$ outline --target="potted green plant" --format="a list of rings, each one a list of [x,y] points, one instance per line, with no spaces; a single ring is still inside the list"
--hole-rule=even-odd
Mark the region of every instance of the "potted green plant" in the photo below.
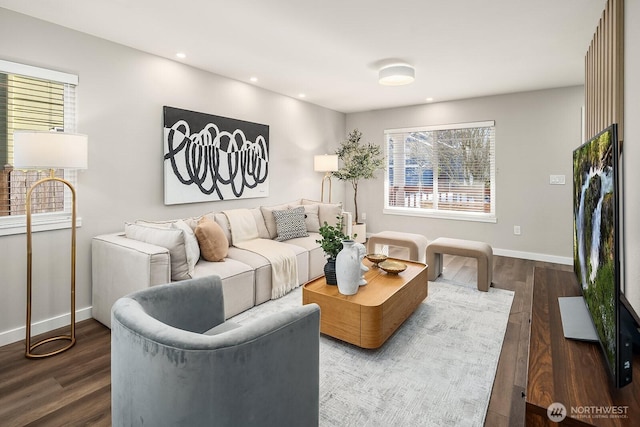
[[[335,261],[337,255],[343,247],[342,240],[350,240],[350,236],[344,234],[343,229],[343,216],[336,216],[337,221],[335,225],[330,225],[325,221],[323,225],[319,228],[319,233],[322,238],[315,241],[320,244],[327,258],[327,263],[325,264],[324,271],[327,284],[333,285],[337,284],[335,269]],[[354,239],[356,236],[354,233]]]
[[[357,128],[349,133],[347,139],[341,143],[336,153],[342,162],[342,167],[332,175],[341,180],[350,182],[354,192],[354,222],[360,225],[357,200],[358,190],[358,184],[361,179],[370,179],[375,178],[375,172],[380,169],[384,169],[384,157],[380,146],[370,143],[361,143],[362,133]],[[366,236],[366,230],[364,236]]]

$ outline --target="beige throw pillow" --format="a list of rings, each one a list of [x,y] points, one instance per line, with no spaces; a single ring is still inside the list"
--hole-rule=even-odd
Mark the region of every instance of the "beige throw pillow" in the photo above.
[[[339,218],[342,214],[342,208],[341,204],[318,204],[318,210],[319,222],[321,226],[326,222],[330,225],[334,225],[341,219]]]
[[[265,239],[270,239],[271,237],[269,232],[266,226],[264,218],[260,207],[251,209],[250,210],[254,217],[258,230],[258,237]]]
[[[182,229],[185,243],[185,248],[189,270],[189,274],[193,277],[193,273],[196,265],[200,258],[200,254],[199,243],[196,238],[193,230],[184,220],[178,220],[171,224],[172,228]]]
[[[305,217],[304,219],[307,232],[313,232],[318,233],[320,225],[319,216],[318,212],[319,212],[318,204],[310,204],[306,205],[290,205],[289,208],[294,209],[300,206],[304,208]]]
[[[195,230],[195,235],[199,243],[201,256],[208,261],[215,262],[224,261],[224,258],[228,255],[229,244],[228,240],[219,224],[205,217],[203,217],[198,223]]]
[[[176,228],[162,228],[155,226],[148,226],[140,224],[135,224],[125,223],[125,236],[129,238],[163,247],[168,249],[170,254],[171,270],[171,279],[174,281],[183,280],[191,278],[191,274],[187,260],[184,234],[183,230]]]
[[[194,230],[188,223],[180,219],[179,220],[163,221],[156,221],[138,220],[134,223],[141,226],[165,229],[181,229],[183,233],[189,276],[192,278],[196,263],[199,261],[200,255],[200,251],[198,242],[194,234]]]
[[[274,210],[284,210],[288,209],[288,204],[282,204],[284,205],[268,206],[261,206],[260,209],[262,213],[266,227],[269,233],[269,239],[274,239],[278,236],[276,222],[273,213]]]

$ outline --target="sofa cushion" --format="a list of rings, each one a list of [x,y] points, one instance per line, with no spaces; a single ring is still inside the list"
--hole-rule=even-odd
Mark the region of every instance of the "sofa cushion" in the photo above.
[[[203,277],[213,275],[217,275],[222,279],[224,299],[225,320],[254,306],[255,304],[255,273],[252,267],[234,259],[226,258],[224,262],[210,262],[203,259],[197,264],[194,273],[194,277]]]
[[[326,222],[330,225],[336,225],[338,219],[342,214],[342,204],[338,203],[324,203],[310,200],[306,199],[302,199],[302,205],[311,205],[316,204],[318,205],[318,209],[319,225],[322,226]]]
[[[200,246],[200,251],[203,258],[208,261],[215,262],[223,261],[227,255],[229,247],[229,243],[224,232],[218,223],[205,216],[199,220],[195,230],[195,235]]]
[[[261,210],[259,207],[251,209],[250,210],[254,217],[258,231],[258,237],[265,239],[271,239],[270,234],[266,226],[264,218]]]
[[[195,265],[198,261],[200,257],[200,250],[199,243],[195,235],[193,230],[184,220],[178,220],[172,223],[172,228],[177,228],[182,230],[184,234],[183,235],[185,242],[185,249],[190,275],[191,277],[193,272]]]
[[[181,220],[191,228],[191,231],[196,231],[196,227],[198,226],[198,221],[200,221],[201,216],[192,216],[188,218],[184,218]],[[194,238],[195,240],[195,235]]]
[[[278,236],[276,222],[272,211],[279,210],[284,210],[288,209],[289,204],[282,204],[284,205],[271,206],[267,207],[265,206],[261,206],[260,209],[262,213],[266,227],[269,233],[269,239],[274,239]]]
[[[321,247],[320,243],[315,242],[323,237],[318,233],[309,232],[307,237],[295,238],[287,241],[288,244],[293,245],[299,246],[303,248],[308,251],[310,251]]]
[[[309,204],[305,205],[290,205],[289,208],[292,209],[301,206],[304,208],[305,216],[305,222],[306,228],[308,232],[319,232],[320,223],[318,213],[318,204]]]
[[[125,223],[125,234],[127,238],[137,240],[163,247],[168,249],[170,254],[171,268],[171,279],[175,281],[188,279],[192,277],[194,271],[189,271],[185,246],[184,230],[177,228],[163,228],[139,224]]]
[[[184,232],[185,248],[189,273],[191,277],[196,263],[197,263],[200,257],[200,251],[199,244],[192,228],[186,221],[192,221],[191,218],[183,220],[154,221],[142,220],[136,220],[135,224],[144,226],[160,228],[175,228],[180,229]]]
[[[213,218],[208,216],[206,216],[210,219],[214,219],[216,223],[218,223],[223,231],[226,237],[228,242],[231,242],[231,231],[229,222],[227,216],[223,213],[214,213]]]
[[[301,206],[297,208],[284,210],[274,210],[273,213],[276,223],[277,233],[276,241],[286,241],[295,238],[308,236],[305,221],[305,212],[304,207]]]

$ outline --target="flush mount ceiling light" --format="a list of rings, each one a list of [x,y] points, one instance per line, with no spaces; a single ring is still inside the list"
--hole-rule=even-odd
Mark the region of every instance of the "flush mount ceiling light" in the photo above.
[[[411,66],[404,64],[395,64],[384,67],[379,70],[379,83],[383,85],[388,85],[392,86],[409,84],[413,82],[415,78],[415,69]]]

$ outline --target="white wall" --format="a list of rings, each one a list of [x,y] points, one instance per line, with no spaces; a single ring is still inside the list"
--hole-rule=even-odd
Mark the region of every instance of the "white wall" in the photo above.
[[[636,189],[640,179],[640,77],[640,28],[637,24],[640,19],[640,3],[635,0],[626,0],[625,5],[625,28],[624,47],[625,51],[624,112],[624,145],[623,149],[624,179],[626,190],[624,195],[626,276],[626,288],[625,293],[637,313],[640,314],[640,253],[640,192]]]
[[[90,316],[91,294],[91,239],[94,235],[122,230],[124,222],[139,219],[165,219],[197,215],[216,210],[274,204],[302,197],[319,199],[322,174],[313,171],[313,155],[333,151],[345,134],[345,115],[174,62],[5,10],[0,8],[0,58],[7,60],[79,74],[79,132],[89,135],[89,169],[79,173],[78,200],[82,226],[78,231],[77,252],[77,307],[85,317]],[[265,198],[168,206],[163,205],[162,108],[166,105],[270,125],[270,196]],[[69,230],[36,233],[34,237],[34,323],[69,312],[69,259],[68,254]],[[0,345],[24,338],[26,263],[26,243],[23,235],[0,237]],[[334,189],[334,200],[343,199],[339,189]]]
[[[383,129],[482,120],[496,120],[498,223],[492,224],[383,215],[382,172],[378,179],[360,184],[359,211],[367,213],[368,233],[389,229],[423,233],[430,238],[446,236],[484,240],[492,244],[498,253],[562,262],[571,262],[571,185],[549,186],[549,174],[563,174],[571,180],[571,152],[580,142],[580,108],[583,104],[583,88],[578,87],[514,94],[345,115],[212,74],[5,10],[0,8],[0,58],[79,74],[79,131],[90,135],[89,169],[79,174],[79,211],[84,223],[78,231],[77,307],[87,316],[91,301],[90,239],[95,235],[122,229],[123,222],[140,218],[159,219],[196,215],[208,211],[276,203],[298,197],[318,198],[321,175],[312,171],[312,154],[331,152],[352,128],[360,128],[366,140],[383,145]],[[163,206],[162,167],[162,105],[167,105],[271,125],[271,194],[270,198],[170,206]],[[68,230],[37,233],[35,237],[34,322],[68,313]],[[0,236],[0,345],[24,338],[26,263],[25,235]],[[636,77],[640,71],[640,30],[630,24],[640,18],[638,2],[626,1],[625,161],[627,183],[640,182],[640,168],[632,167],[640,155],[640,145],[632,141],[640,137],[639,111],[640,85]],[[626,195],[626,240],[628,296],[640,311],[640,256],[639,228],[640,197],[628,183]],[[352,209],[351,188],[334,180],[334,200],[345,200],[347,209]],[[522,226],[522,236],[513,236],[513,224]]]
[[[363,139],[384,146],[383,130],[387,129],[488,120],[496,120],[496,206],[497,224],[390,215],[381,213],[384,203],[383,186],[384,172],[379,172],[376,180],[362,182],[359,189],[358,210],[367,214],[367,233],[393,229],[424,234],[430,239],[442,236],[485,241],[493,245],[495,253],[566,263],[572,262],[572,165],[572,150],[581,144],[581,108],[583,104],[583,86],[521,93],[351,114],[347,115],[347,132],[356,127],[363,132]],[[553,185],[549,184],[549,174],[565,174],[567,185]],[[513,235],[514,224],[521,226],[521,236]],[[351,189],[346,196],[348,210],[351,203]]]

